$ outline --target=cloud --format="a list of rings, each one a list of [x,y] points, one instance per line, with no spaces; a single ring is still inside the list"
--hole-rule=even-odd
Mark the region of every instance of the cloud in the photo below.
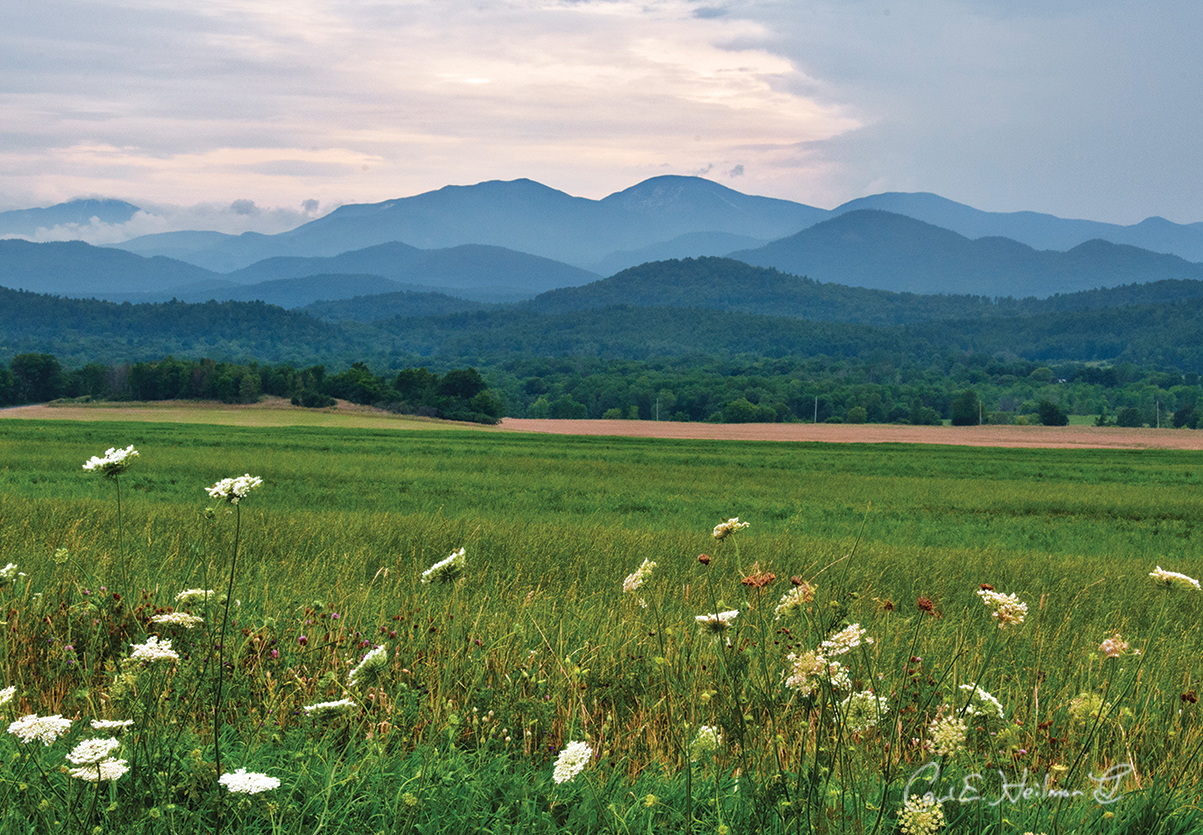
[[[25,3],[8,10],[0,39],[0,197],[9,208],[55,203],[80,193],[97,193],[141,203],[226,206],[245,198],[262,207],[380,201],[456,183],[529,177],[581,196],[599,197],[655,174],[715,171],[739,177],[741,190],[829,206],[877,190],[929,190],[991,210],[1032,209],[1130,222],[1152,213],[1183,221],[1203,219],[1203,170],[1192,164],[1203,125],[1202,6],[1193,0],[1167,0],[1154,8],[1110,0],[915,0],[905,4],[858,0],[413,0],[368,4],[345,0],[194,0],[56,0],[52,8]],[[257,216],[212,212],[226,225],[272,217],[266,209]]]
[[[822,103],[800,91],[809,84],[789,58],[760,45],[769,35],[759,23],[681,0],[602,2],[423,0],[387,5],[305,0],[284,6],[265,0],[202,0],[184,7],[161,0],[63,0],[57,22],[23,13],[0,39],[7,88],[0,105],[0,192],[36,192],[51,200],[84,190],[143,199],[203,202],[219,198],[218,189],[255,195],[256,201],[283,205],[316,193],[326,200],[382,200],[457,182],[530,177],[594,198],[666,169],[683,172],[731,155],[734,148],[779,148],[836,135],[859,125],[833,99]]]

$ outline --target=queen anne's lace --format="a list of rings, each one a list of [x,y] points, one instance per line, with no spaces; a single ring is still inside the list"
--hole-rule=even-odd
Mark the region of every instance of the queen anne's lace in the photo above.
[[[554,782],[558,784],[571,781],[586,767],[594,751],[586,741],[572,741],[562,750],[556,760],[553,775]]]
[[[223,774],[218,781],[221,785],[225,785],[230,792],[242,794],[256,794],[280,787],[280,780],[262,773],[248,772],[243,768],[234,772]]]
[[[262,478],[248,474],[238,477],[222,479],[206,490],[212,498],[223,500],[231,504],[237,504],[250,493],[250,491],[262,485]]]

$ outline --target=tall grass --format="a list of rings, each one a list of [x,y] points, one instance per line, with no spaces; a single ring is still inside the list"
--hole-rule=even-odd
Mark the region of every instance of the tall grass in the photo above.
[[[914,795],[933,789],[952,832],[1188,832],[1198,828],[1200,592],[1158,588],[1147,575],[1157,565],[1199,576],[1192,543],[1195,494],[1190,456],[981,450],[843,449],[807,446],[415,435],[24,424],[5,434],[0,559],[25,573],[0,589],[4,613],[3,685],[17,688],[7,721],[29,712],[79,718],[52,747],[0,738],[0,820],[6,831],[192,831],[221,826],[230,831],[896,832],[909,780]],[[121,742],[131,771],[110,784],[91,784],[57,770],[92,718],[136,720]],[[120,593],[116,502],[78,469],[85,457],[115,443],[135,443],[143,457],[123,478],[124,540],[131,588]],[[787,683],[801,658],[855,623],[866,638],[841,656],[847,683],[817,675],[810,690]],[[240,515],[204,514],[206,485],[248,468],[266,481]],[[221,771],[244,768],[280,779],[278,790],[232,796],[218,785],[213,713],[220,690]],[[977,593],[984,582],[1027,603],[1025,623],[1000,629]],[[559,785],[550,779],[557,754],[571,740],[588,740],[596,756],[577,778]],[[462,545],[468,557],[462,580],[424,585],[421,573]],[[153,634],[173,642],[177,663],[134,663],[129,651]],[[239,554],[221,675],[214,655],[236,536]],[[936,754],[934,721],[965,720],[965,740],[957,753]],[[196,630],[151,623],[151,618],[183,607],[205,619]],[[371,679],[351,683],[349,674],[378,645],[388,661]],[[776,617],[793,577],[813,588],[813,599]],[[740,613],[717,635],[699,627],[696,617],[734,609]],[[1130,766],[1105,803],[1094,797],[1097,776]],[[623,594],[622,581],[648,558],[658,565],[640,589]],[[999,700],[1002,716],[984,711],[961,685],[977,685]],[[752,526],[718,542],[713,523],[737,514]],[[186,608],[175,597],[183,588],[217,589],[212,598]],[[1131,646],[1112,659],[1099,646],[1117,631]],[[350,702],[321,720],[305,715],[309,704]]]

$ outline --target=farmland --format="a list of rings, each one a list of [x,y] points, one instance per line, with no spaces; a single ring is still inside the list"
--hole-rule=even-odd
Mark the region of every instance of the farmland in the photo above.
[[[981,798],[1009,797],[1023,774],[1046,792],[996,804],[953,799],[940,804],[951,832],[1155,831],[1192,832],[1198,795],[1199,592],[1171,578],[1163,588],[1148,575],[1158,566],[1198,578],[1199,452],[1194,450],[993,448],[562,436],[439,428],[231,425],[193,423],[8,420],[0,422],[0,561],[23,573],[0,589],[7,616],[3,685],[16,687],[7,720],[29,713],[79,718],[63,740],[44,749],[4,736],[0,792],[6,828],[28,820],[152,833],[220,824],[231,831],[775,831],[890,832],[910,823],[903,790],[923,766],[940,765],[939,798],[970,780]],[[137,720],[120,745],[131,770],[95,801],[92,783],[58,773],[63,756],[92,718]],[[216,728],[223,774],[240,767],[281,780],[273,791],[243,796],[217,786]],[[88,457],[132,444],[140,455],[114,480],[80,469]],[[264,483],[238,504],[215,502],[204,489],[246,472]],[[169,663],[132,663],[129,652],[153,636],[173,641],[180,658]],[[464,548],[463,564],[442,582],[422,582],[424,572]],[[575,741],[592,751],[570,779],[562,754]],[[193,630],[151,619],[186,610],[204,621]],[[1100,801],[1090,775],[1117,774],[1113,795]],[[716,539],[715,524],[736,516],[750,527]],[[182,589],[217,590],[197,605],[175,599]],[[1012,623],[1007,595],[1026,606],[1021,623]],[[340,701],[328,716],[305,708]]]

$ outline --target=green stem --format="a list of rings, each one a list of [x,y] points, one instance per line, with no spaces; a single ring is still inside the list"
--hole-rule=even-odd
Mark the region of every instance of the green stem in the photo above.
[[[220,731],[224,676],[224,652],[229,610],[231,605],[240,539],[240,506],[235,503],[236,531],[226,598],[224,604],[222,625],[219,633],[217,652],[218,657],[217,670],[218,685],[214,709],[213,725],[216,773],[219,778],[221,773]],[[219,784],[218,789],[218,832],[222,823],[221,804],[222,797]]]

